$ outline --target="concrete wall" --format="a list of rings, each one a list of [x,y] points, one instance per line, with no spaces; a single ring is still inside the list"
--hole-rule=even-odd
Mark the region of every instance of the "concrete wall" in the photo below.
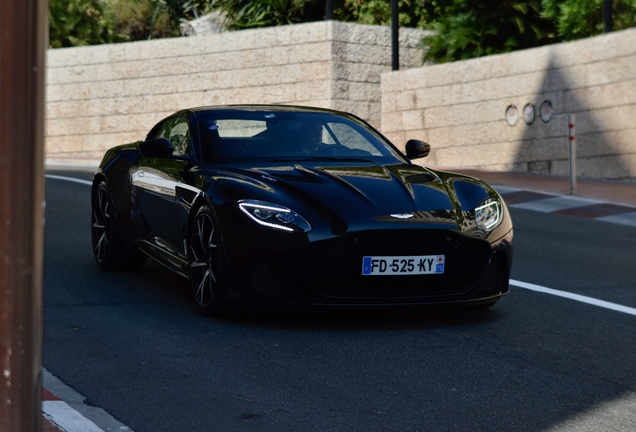
[[[578,173],[581,177],[636,181],[636,28],[578,41],[475,59],[383,74],[381,83],[382,95],[381,130],[397,144],[402,145],[407,139],[416,138],[429,142],[433,148],[430,156],[422,161],[429,165],[473,167],[495,170],[509,170],[565,176],[569,175],[567,133],[567,114],[575,114],[578,157]],[[550,100],[553,107],[553,118],[546,124],[537,117],[532,125],[527,125],[520,117],[515,126],[509,126],[505,120],[505,109],[514,104],[520,111],[528,103],[533,103],[537,110],[544,100]]]
[[[46,157],[100,157],[106,149],[116,145],[141,139],[157,121],[176,110],[189,107],[222,104],[275,103],[306,105],[350,111],[380,127],[380,74],[391,70],[390,28],[328,21],[264,29],[229,32],[211,36],[167,39],[107,45],[49,50],[47,78],[47,130]],[[413,29],[401,29],[401,67],[416,67],[422,64],[419,41],[426,32]]]

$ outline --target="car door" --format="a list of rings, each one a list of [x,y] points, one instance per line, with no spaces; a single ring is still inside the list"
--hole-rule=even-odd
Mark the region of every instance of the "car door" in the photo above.
[[[136,194],[140,213],[144,222],[144,233],[146,240],[160,252],[165,252],[185,258],[185,250],[181,230],[177,221],[177,188],[190,161],[186,157],[192,152],[192,144],[190,130],[186,116],[181,115],[168,118],[153,128],[147,139],[158,138],[166,138],[174,145],[173,156],[155,157],[143,154],[131,172],[131,182]]]

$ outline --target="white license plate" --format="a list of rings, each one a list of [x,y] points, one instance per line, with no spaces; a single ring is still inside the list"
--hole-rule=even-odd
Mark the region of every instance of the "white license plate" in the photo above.
[[[428,255],[426,256],[367,256],[363,257],[362,270],[362,275],[408,275],[431,274],[440,274],[444,273],[445,255]]]

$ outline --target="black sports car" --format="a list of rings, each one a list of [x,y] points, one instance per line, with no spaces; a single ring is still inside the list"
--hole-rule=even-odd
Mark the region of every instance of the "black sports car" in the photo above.
[[[508,282],[512,259],[512,222],[504,202],[495,190],[478,179],[421,167],[409,161],[429,154],[430,145],[413,139],[406,143],[406,157],[370,125],[350,114],[317,108],[257,105],[209,107],[181,110],[158,123],[148,134],[146,140],[109,149],[94,177],[92,192],[92,236],[95,259],[103,269],[140,267],[148,256],[190,280],[195,300],[202,313],[217,314],[229,303],[311,305],[370,305],[454,303],[488,307],[509,291]]]

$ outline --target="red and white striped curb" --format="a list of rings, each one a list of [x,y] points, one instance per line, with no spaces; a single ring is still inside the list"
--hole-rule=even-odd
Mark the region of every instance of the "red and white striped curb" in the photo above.
[[[542,192],[537,192],[514,188],[494,186],[509,207],[517,208],[598,220],[618,224],[636,226],[636,207],[615,204],[591,199],[568,195],[555,195]]]
[[[55,427],[64,432],[135,432],[126,425],[116,419],[102,408],[86,404],[86,397],[75,390],[43,367],[42,369],[43,387],[42,409],[44,417]]]
[[[65,402],[46,389],[43,389],[42,408],[44,416],[60,429],[65,432],[105,432],[101,428],[78,412]]]

